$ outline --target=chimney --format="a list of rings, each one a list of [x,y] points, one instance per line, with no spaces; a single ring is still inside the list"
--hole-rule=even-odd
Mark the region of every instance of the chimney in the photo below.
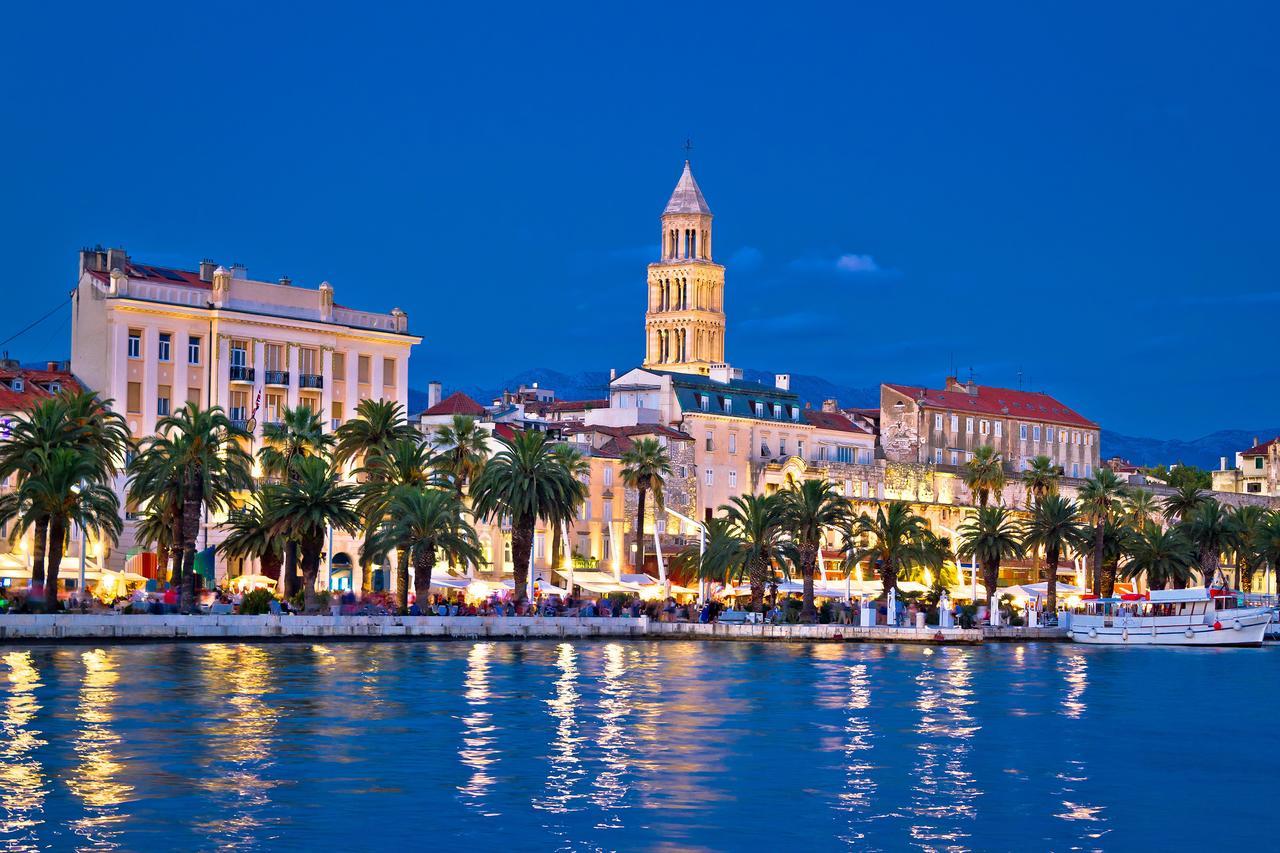
[[[837,399],[827,399],[823,401],[822,410],[825,413],[834,413],[838,411]]]
[[[728,384],[732,377],[732,370],[728,364],[712,364],[709,369],[709,377],[711,381],[723,384]]]
[[[611,382],[617,378],[616,368],[610,368],[610,380]]]
[[[976,383],[973,379],[969,379],[965,384],[965,390],[969,395],[976,396],[978,392],[978,387]]]
[[[790,391],[790,382],[791,378],[789,374],[775,374],[775,384],[778,389],[786,391]]]
[[[956,376],[947,376],[944,383],[944,389],[948,391],[964,391],[964,388]]]
[[[1253,438],[1251,447],[1255,447],[1259,445],[1259,440],[1258,436],[1254,436]]]
[[[282,286],[288,287],[292,285],[291,278],[287,276],[283,276],[279,278],[279,284]]]
[[[439,381],[434,380],[428,383],[428,408],[434,407],[440,403],[441,399],[442,386]]]
[[[81,272],[88,271],[108,272],[106,251],[99,245],[93,248],[82,248],[80,255]]]
[[[214,261],[206,258],[200,261],[199,266],[199,279],[204,282],[213,282],[213,275],[217,265]]]
[[[232,278],[243,280],[247,280],[247,267],[241,263],[233,263],[231,269]]]
[[[1220,459],[1220,471],[1227,471],[1227,457],[1223,455]]]
[[[106,266],[108,271],[118,269],[127,272],[126,268],[129,263],[129,258],[126,251],[120,248],[113,248],[107,250]]]

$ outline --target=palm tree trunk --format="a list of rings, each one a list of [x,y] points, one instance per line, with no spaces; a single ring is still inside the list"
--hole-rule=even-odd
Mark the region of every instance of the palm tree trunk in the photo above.
[[[191,483],[186,490],[183,507],[183,574],[179,605],[181,613],[192,613],[194,606],[194,579],[196,550],[195,546],[200,523],[200,515],[203,503],[202,475],[197,471],[191,478]]]
[[[806,545],[802,553],[801,562],[801,569],[803,585],[803,600],[801,616],[801,621],[807,624],[816,623],[818,615],[814,603],[814,585],[816,569],[816,560],[818,545]]]
[[[409,565],[409,552],[407,548],[397,548],[396,583],[397,609],[401,615],[407,613],[408,605]]]
[[[896,589],[897,581],[897,573],[896,562],[893,559],[885,560],[879,568],[882,582],[882,593],[885,598],[887,607],[890,591]],[[885,623],[890,624],[894,614],[888,614],[890,622]]]
[[[749,582],[751,593],[751,609],[756,612],[763,612],[763,601],[768,562],[766,558],[760,557],[753,561],[749,570]]]
[[[298,543],[292,540],[287,540],[284,547],[283,574],[280,586],[282,590],[282,597],[289,600],[298,592]]]
[[[558,572],[561,567],[561,561],[562,551],[561,542],[563,530],[561,522],[558,519],[553,522],[552,531],[551,554],[551,568],[552,572]],[[549,580],[553,575],[548,575]]]
[[[1251,592],[1252,582],[1252,568],[1248,561],[1242,558],[1237,558],[1237,587],[1242,591],[1247,593]]]
[[[643,487],[639,487],[638,493],[636,528],[637,555],[635,568],[637,572],[643,572],[645,553],[644,526],[647,490]]]
[[[183,560],[183,544],[185,540],[183,534],[183,512],[173,512],[171,532],[172,543],[170,548],[171,558],[168,580],[171,585],[181,585]]]
[[[1105,521],[1100,519],[1095,528],[1094,555],[1092,570],[1092,594],[1101,595],[1102,568],[1104,549],[1104,529]]]
[[[425,613],[430,596],[431,576],[436,558],[436,550],[434,546],[420,545],[413,549],[414,583],[416,602],[420,609]]]
[[[1200,557],[1200,563],[1202,574],[1203,587],[1208,588],[1211,586],[1216,575],[1219,560],[1217,554],[1211,549],[1206,548],[1202,550]]]
[[[1112,560],[1107,562],[1104,567],[1101,588],[1101,594],[1103,598],[1109,598],[1113,595],[1115,582],[1118,570],[1118,565],[1116,561]]]
[[[512,543],[513,577],[515,588],[515,598],[518,603],[526,600],[527,596],[526,592],[528,580],[529,559],[533,543],[535,519],[531,517],[527,519],[522,519],[512,527]]]
[[[1000,566],[1000,559],[997,557],[983,560],[983,571],[984,583],[988,598],[995,594],[997,590]]]
[[[58,588],[59,580],[59,570],[64,550],[66,533],[65,520],[62,516],[57,515],[50,517],[48,532],[47,565],[45,582],[46,588],[46,609],[50,612],[57,612],[59,608]]]
[[[278,582],[280,579],[280,572],[282,564],[282,557],[273,551],[269,550],[260,556],[260,561],[261,571],[264,576],[272,578]]]
[[[323,533],[307,536],[302,543],[301,552],[301,566],[303,581],[304,611],[308,613],[319,613],[319,600],[316,590],[320,557],[324,544]]]
[[[31,588],[32,592],[42,596],[46,595],[46,549],[49,521],[48,516],[41,516],[36,521],[34,527],[34,537],[32,549],[33,561]]]
[[[1059,560],[1059,553],[1055,550],[1047,550],[1046,555],[1047,572],[1046,591],[1046,613],[1055,615],[1057,600],[1057,572]]]
[[[361,592],[362,596],[366,596],[372,593],[373,589],[373,562],[367,555],[360,558],[362,571],[361,576]]]

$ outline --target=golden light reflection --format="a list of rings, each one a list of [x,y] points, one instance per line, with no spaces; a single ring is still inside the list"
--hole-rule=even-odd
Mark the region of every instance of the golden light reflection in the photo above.
[[[845,705],[846,720],[844,728],[845,739],[843,746],[845,782],[836,802],[836,808],[849,813],[849,832],[841,839],[847,844],[858,844],[866,835],[855,827],[869,816],[876,789],[874,766],[870,763],[868,754],[873,745],[874,731],[866,713],[871,700],[871,681],[866,663],[848,667],[847,680],[847,701]]]
[[[981,727],[970,712],[975,700],[971,684],[970,657],[966,650],[946,649],[931,658],[915,679],[920,691],[917,707],[920,714],[916,729],[921,738],[918,749],[919,760],[912,765],[916,778],[910,811],[916,818],[911,829],[912,837],[924,847],[964,847],[976,815],[976,801],[980,793],[968,768],[972,740]]]
[[[534,804],[538,807],[556,813],[573,812],[575,802],[585,795],[575,792],[576,786],[585,775],[586,771],[579,753],[584,740],[579,730],[577,711],[581,701],[578,685],[579,671],[577,663],[577,653],[571,643],[561,643],[557,649],[556,667],[561,673],[555,682],[555,696],[547,700],[551,715],[556,721],[555,736],[550,757],[551,769],[547,779],[548,792],[543,802]]]
[[[472,710],[461,718],[463,725],[462,749],[458,752],[462,763],[473,771],[466,785],[459,789],[468,803],[481,809],[485,808],[485,796],[496,780],[488,771],[496,763],[498,752],[491,712],[487,709],[491,699],[489,674],[494,643],[475,643],[468,654],[464,697]],[[496,816],[496,812],[481,812],[487,816]]]
[[[9,849],[36,849],[35,829],[43,822],[43,808],[48,789],[41,767],[33,752],[46,743],[31,725],[41,707],[37,700],[36,690],[44,685],[29,651],[7,653],[3,659],[8,668],[7,679],[9,683],[3,723],[3,738],[0,744],[0,799],[3,803],[0,821],[0,835]]]
[[[72,823],[72,829],[94,847],[115,846],[112,840],[119,835],[126,817],[118,808],[130,798],[134,788],[118,780],[123,767],[116,758],[122,743],[122,735],[111,726],[114,720],[112,709],[117,699],[116,685],[119,679],[117,653],[97,649],[80,655],[86,671],[81,683],[77,713],[78,725],[74,751],[78,760],[67,783],[71,793],[82,801],[86,815]]]
[[[634,740],[628,726],[628,719],[633,709],[631,687],[625,679],[627,669],[623,646],[617,643],[610,643],[604,647],[604,664],[600,689],[600,728],[597,739],[605,766],[598,774],[594,783],[595,792],[590,799],[600,808],[611,808],[621,804],[629,790],[628,774],[629,756],[634,750]],[[611,816],[613,821],[618,822],[617,816]]]
[[[212,817],[196,826],[217,837],[220,848],[249,849],[259,844],[266,811],[272,803],[271,791],[281,783],[269,775],[279,743],[277,730],[281,716],[265,698],[276,691],[273,651],[265,646],[214,644],[202,648],[206,658],[201,670],[209,680],[211,695],[226,698],[226,720],[210,720],[202,725],[202,735],[208,745],[202,760],[209,772],[199,783],[211,794],[231,800],[209,810]]]
[[[1107,833],[1103,807],[1091,805],[1083,801],[1088,783],[1084,759],[1070,758],[1065,761],[1064,769],[1055,775],[1061,786],[1057,794],[1062,797],[1062,811],[1054,815],[1059,819],[1074,823],[1083,822],[1084,839],[1095,840]],[[1063,669],[1067,691],[1062,701],[1063,715],[1070,719],[1077,720],[1083,718],[1087,709],[1083,697],[1088,686],[1088,657],[1086,653],[1068,653]]]

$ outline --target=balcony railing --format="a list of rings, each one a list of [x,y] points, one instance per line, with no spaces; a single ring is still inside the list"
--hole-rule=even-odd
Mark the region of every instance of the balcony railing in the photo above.
[[[243,382],[253,382],[255,378],[255,371],[253,367],[241,365],[230,365],[230,381]]]
[[[230,420],[232,426],[238,429],[245,430],[248,428],[248,421],[244,418],[238,418],[233,416]]]
[[[266,370],[264,373],[264,383],[268,385],[278,385],[287,386],[289,383],[289,372],[278,370]]]
[[[336,431],[341,425],[342,421],[338,418],[334,418],[330,420],[331,430]]]
[[[299,388],[306,389],[323,389],[323,375],[302,373],[299,376]]]

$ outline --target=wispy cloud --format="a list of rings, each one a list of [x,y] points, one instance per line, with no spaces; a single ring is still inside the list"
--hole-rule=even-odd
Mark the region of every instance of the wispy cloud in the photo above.
[[[883,267],[871,254],[851,253],[842,253],[837,255],[808,255],[792,260],[788,265],[793,271],[834,274],[845,276],[895,276],[900,275],[898,270]]]
[[[735,251],[730,258],[729,267],[736,271],[751,272],[760,268],[763,260],[763,255],[759,249],[751,246],[744,246]]]

